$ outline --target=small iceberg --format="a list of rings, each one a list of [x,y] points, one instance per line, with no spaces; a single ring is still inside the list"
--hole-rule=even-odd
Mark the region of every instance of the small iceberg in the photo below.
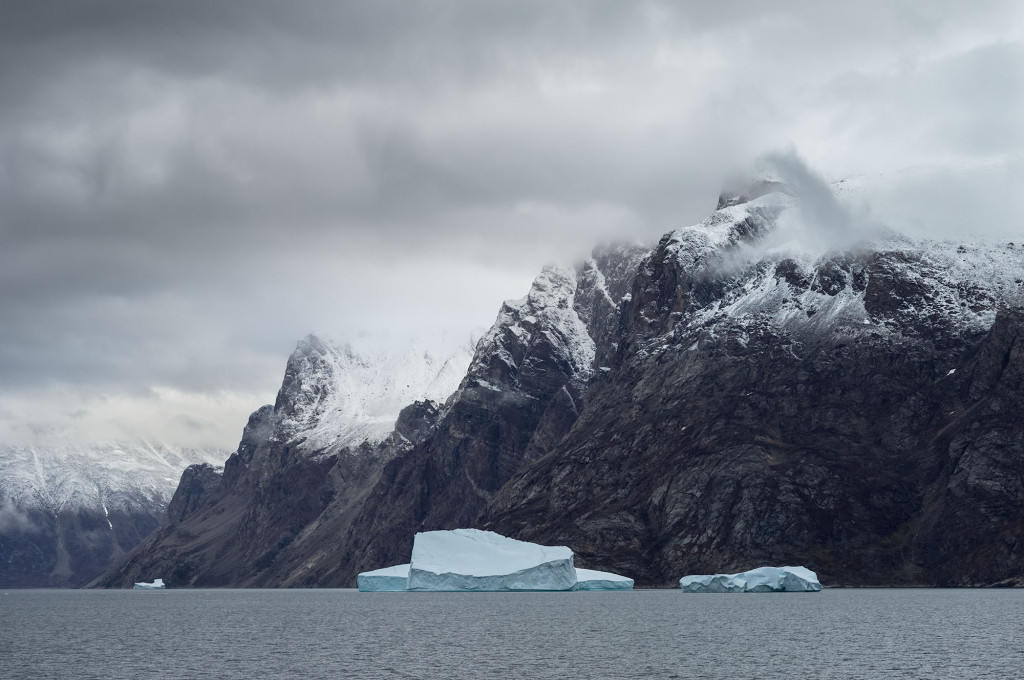
[[[166,589],[163,579],[159,578],[150,583],[144,582],[138,582],[134,583],[133,590],[151,590]]]
[[[683,577],[680,581],[680,588],[687,593],[748,593],[771,592],[817,592],[823,589],[814,571],[801,567],[762,567],[745,572],[735,574],[693,575]]]
[[[473,529],[422,532],[415,535],[409,572],[407,589],[411,591],[564,591],[577,589],[577,577],[573,562],[573,553],[568,547],[560,546],[550,547],[511,539],[492,532]]]
[[[634,585],[634,580],[614,573],[578,568],[576,568],[576,572],[578,584],[577,589],[581,591],[626,590],[632,590]]]
[[[358,590],[362,592],[391,592],[406,591],[409,573],[410,564],[402,564],[361,573],[357,577]]]

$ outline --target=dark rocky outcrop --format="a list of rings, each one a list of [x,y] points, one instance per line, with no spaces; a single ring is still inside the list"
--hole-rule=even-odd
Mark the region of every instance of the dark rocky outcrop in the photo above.
[[[641,585],[667,585],[683,574],[740,571],[765,564],[802,564],[817,571],[825,585],[1019,585],[1024,577],[1024,318],[1020,252],[992,246],[972,248],[886,238],[856,251],[776,254],[764,246],[780,214],[796,201],[771,182],[720,198],[720,209],[702,224],[670,233],[651,251],[633,247],[604,248],[575,270],[545,269],[525,299],[505,303],[458,389],[444,404],[417,402],[404,409],[391,436],[381,443],[322,450],[309,447],[293,404],[330,385],[316,370],[316,348],[307,342],[293,355],[276,405],[255,413],[219,484],[200,470],[184,481],[172,521],[99,583],[121,587],[140,577],[162,576],[173,585],[351,586],[361,570],[407,561],[414,532],[463,526],[489,528],[520,539],[572,546],[580,565],[629,574]]]
[[[890,250],[823,257],[809,271],[790,258],[766,269],[761,261],[737,271],[672,251],[672,239],[665,239],[641,270],[633,289],[634,309],[622,343],[625,350],[608,378],[596,386],[579,420],[551,454],[509,482],[487,507],[481,525],[522,539],[573,546],[580,562],[635,576],[640,584],[667,584],[681,574],[741,571],[762,564],[806,564],[830,584],[975,585],[1018,583],[1024,571],[1024,393],[1021,378],[1022,312],[996,309],[994,286],[967,285],[935,265],[936,255]]]

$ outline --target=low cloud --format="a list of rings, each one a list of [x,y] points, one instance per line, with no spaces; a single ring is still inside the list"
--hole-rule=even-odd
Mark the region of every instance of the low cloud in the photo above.
[[[19,533],[30,533],[39,531],[39,527],[32,520],[28,514],[8,499],[4,498],[0,498],[0,534],[8,535]]]
[[[289,351],[310,330],[343,339],[364,330],[416,335],[443,328],[465,336],[492,322],[502,299],[522,296],[545,261],[580,259],[601,239],[653,241],[669,230],[699,221],[712,210],[725,171],[789,144],[827,179],[874,186],[865,201],[879,222],[928,235],[975,235],[1021,229],[1021,59],[1024,28],[1017,3],[778,3],[550,2],[263,2],[68,2],[4,3],[0,11],[0,351],[0,400],[44,432],[65,431],[69,421],[88,431],[155,429],[187,440],[210,431],[164,423],[168,412],[211,422],[202,409],[214,408],[224,447],[233,447],[246,412],[273,399]],[[824,248],[860,225],[858,208],[848,224],[792,157],[778,160],[811,199],[804,216]],[[981,174],[950,172],[898,174],[908,168],[990,168]],[[133,397],[167,392],[192,405],[171,411],[162,399]],[[211,406],[225,395],[247,395],[248,405],[226,397],[234,412]],[[88,417],[63,418],[79,400]]]

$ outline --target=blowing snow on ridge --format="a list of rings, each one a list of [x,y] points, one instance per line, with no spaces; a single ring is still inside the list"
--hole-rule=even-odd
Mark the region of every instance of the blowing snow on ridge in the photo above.
[[[310,452],[331,453],[365,443],[375,445],[381,442],[393,431],[401,410],[415,401],[426,400],[442,403],[458,386],[472,358],[472,342],[466,339],[450,355],[431,348],[418,339],[405,346],[386,339],[363,336],[340,346],[313,334],[300,341],[287,366],[284,380],[275,407],[280,419],[278,436]]]

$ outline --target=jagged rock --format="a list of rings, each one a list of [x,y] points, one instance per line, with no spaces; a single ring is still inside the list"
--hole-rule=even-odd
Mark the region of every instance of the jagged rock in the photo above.
[[[183,472],[177,488],[167,508],[166,519],[172,523],[178,523],[197,509],[205,504],[221,486],[223,475],[223,469],[206,463],[188,466]]]
[[[411,443],[417,443],[427,438],[442,416],[442,405],[430,400],[415,401],[414,403],[402,409],[395,424],[394,432]]]
[[[634,575],[640,584],[667,585],[681,573],[706,573],[758,563],[806,563],[831,584],[981,585],[1018,583],[1024,570],[1021,553],[1024,442],[1021,351],[1024,251],[1004,247],[909,241],[887,234],[848,252],[782,253],[764,244],[797,199],[770,182],[721,200],[722,207],[701,224],[668,233],[652,251],[623,246],[600,251],[575,270],[546,268],[523,299],[504,303],[495,323],[480,341],[462,381],[442,405],[414,404],[390,421],[396,428],[349,445],[331,404],[359,404],[333,389],[349,380],[372,381],[372,369],[334,360],[326,344],[308,341],[293,355],[274,409],[250,421],[252,436],[227,463],[222,487],[174,527],[162,529],[101,583],[125,586],[142,573],[163,573],[171,585],[353,585],[360,570],[409,561],[409,537],[421,531],[472,525],[541,544],[566,544],[582,560]]]
[[[289,362],[274,406],[263,406],[250,416],[237,451],[228,458],[220,484],[204,471],[186,471],[169,524],[150,535],[133,554],[96,580],[97,585],[127,587],[142,574],[161,573],[171,586],[280,585],[317,585],[340,566],[334,553],[336,536],[348,526],[352,516],[377,481],[385,464],[429,435],[440,414],[437,403],[428,399],[407,405],[408,395],[427,396],[446,395],[454,390],[470,358],[464,347],[446,359],[437,359],[420,348],[396,353],[386,350],[361,353],[350,346],[337,346],[313,335],[300,341]]]
[[[748,238],[772,229],[767,205],[785,206],[788,198],[761,197],[750,209],[736,203],[701,225],[666,236],[639,269],[619,360],[589,394],[587,403],[568,435],[544,458],[512,479],[490,502],[479,525],[523,539],[571,546],[582,560],[598,560],[650,584],[667,583],[674,575],[761,562],[804,562],[835,583],[971,585],[1004,582],[1021,574],[1022,478],[1022,397],[1018,372],[1020,311],[996,311],[999,304],[1020,306],[1022,297],[1012,281],[1024,267],[1019,255],[996,247],[957,250],[955,244],[882,241],[875,250],[825,254],[809,267],[744,259],[744,252],[760,253]],[[829,280],[810,282],[805,271],[824,272]]]

